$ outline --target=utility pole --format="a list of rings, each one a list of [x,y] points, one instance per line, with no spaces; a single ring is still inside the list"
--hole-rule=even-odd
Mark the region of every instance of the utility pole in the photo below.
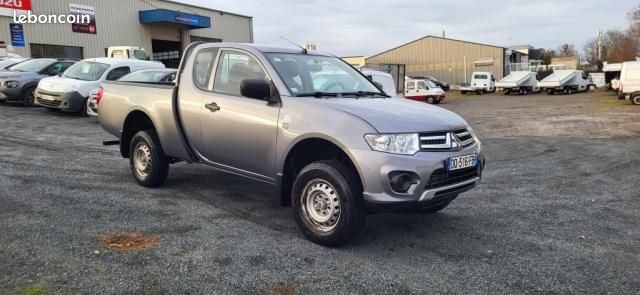
[[[600,30],[598,30],[598,34],[597,49],[597,59],[598,61],[602,61],[602,51],[603,44],[602,35],[602,31]]]
[[[443,25],[442,38],[446,38],[446,26]]]

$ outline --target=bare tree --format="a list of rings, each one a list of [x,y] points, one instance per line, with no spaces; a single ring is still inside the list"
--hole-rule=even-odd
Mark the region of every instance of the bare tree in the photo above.
[[[560,46],[559,46],[557,50],[557,55],[560,57],[570,57],[578,55],[574,45],[572,44],[564,44]]]

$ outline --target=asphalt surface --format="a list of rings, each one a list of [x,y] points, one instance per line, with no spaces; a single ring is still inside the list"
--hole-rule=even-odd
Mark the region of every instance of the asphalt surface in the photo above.
[[[483,115],[471,106],[506,101],[505,96],[452,98],[442,105],[465,114],[482,135],[488,164],[481,186],[461,196],[440,214],[387,214],[370,216],[364,232],[350,245],[337,249],[324,248],[307,241],[296,228],[290,208],[280,208],[278,196],[270,187],[196,165],[180,164],[172,166],[165,186],[159,189],[141,188],[131,178],[127,160],[120,157],[116,147],[102,147],[101,142],[112,138],[103,131],[95,119],[0,103],[0,294],[14,294],[30,290],[45,290],[52,294],[418,294],[434,293],[515,294],[525,293],[586,294],[640,294],[640,194],[637,186],[640,173],[640,138],[628,135],[575,138],[534,133],[503,136],[494,128],[503,120],[492,111]],[[145,232],[161,239],[157,247],[144,251],[126,252],[107,249],[101,240],[105,235],[120,232]],[[613,98],[591,95],[585,100],[597,104]],[[543,106],[569,98],[540,97]],[[640,107],[626,109],[634,120],[640,121]],[[605,118],[618,116],[605,109],[595,115]],[[520,111],[527,115],[531,101],[515,97],[528,106]],[[517,100],[507,111],[515,111]]]

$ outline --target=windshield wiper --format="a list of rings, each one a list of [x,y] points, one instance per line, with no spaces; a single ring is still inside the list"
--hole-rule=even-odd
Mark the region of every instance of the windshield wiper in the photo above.
[[[317,91],[319,92],[307,93],[297,94],[296,97],[314,97],[318,98],[327,97],[337,97],[341,94],[338,93],[324,92]]]
[[[346,96],[355,96],[359,97],[370,96],[381,96],[387,98],[391,97],[385,93],[368,91],[358,91],[356,92],[350,92],[340,93],[341,95]]]

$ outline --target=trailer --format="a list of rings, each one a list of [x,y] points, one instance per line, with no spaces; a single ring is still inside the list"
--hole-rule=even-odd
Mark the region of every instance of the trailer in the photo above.
[[[589,84],[588,75],[584,71],[578,70],[556,70],[551,74],[538,83],[539,87],[546,91],[550,95],[557,93],[570,94],[577,92],[585,92],[589,90]]]
[[[529,93],[536,93],[540,92],[540,88],[538,85],[539,77],[537,73],[529,71],[513,71],[513,72],[496,83],[496,86],[498,90],[503,92],[506,96],[512,93],[517,93],[521,95],[525,95]]]

